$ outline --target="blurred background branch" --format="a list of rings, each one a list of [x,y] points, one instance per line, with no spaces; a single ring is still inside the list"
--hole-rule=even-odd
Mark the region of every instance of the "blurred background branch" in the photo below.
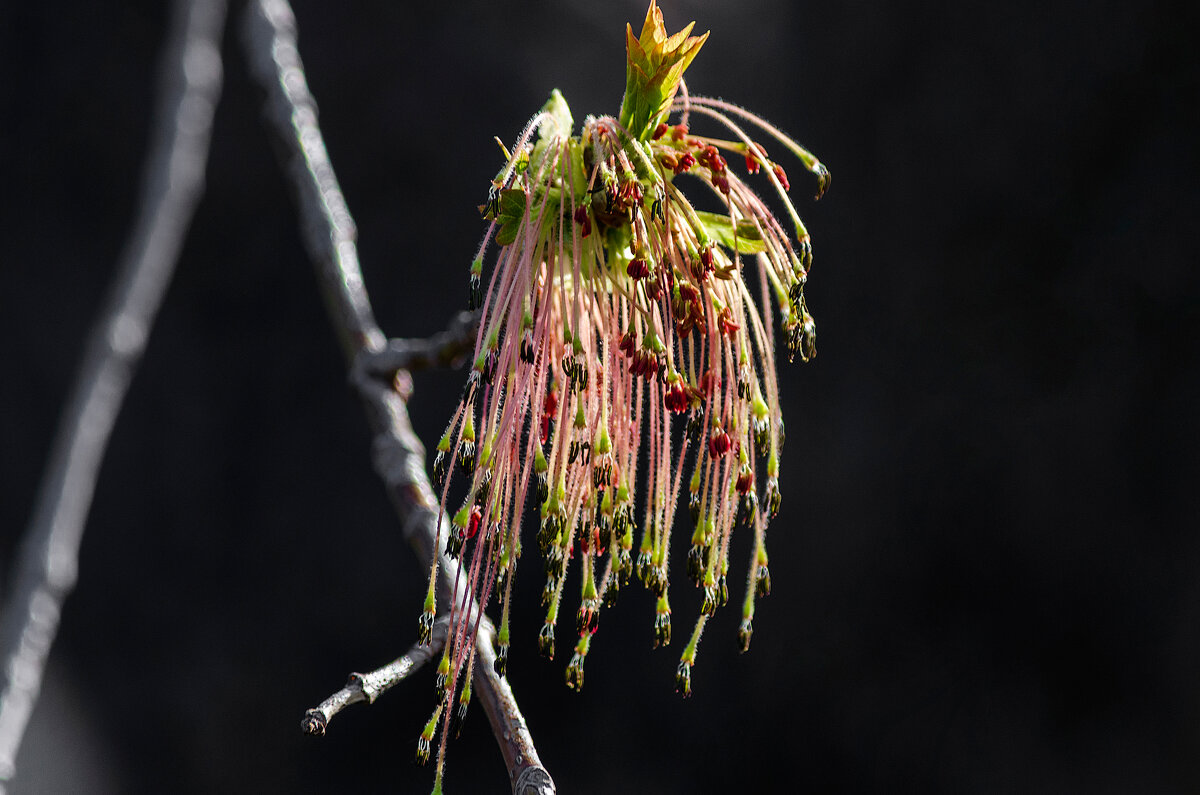
[[[143,171],[140,207],[104,309],[88,337],[72,394],[66,405],[16,566],[11,589],[0,617],[0,657],[5,684],[0,699],[0,793],[15,773],[16,756],[39,694],[46,661],[57,631],[63,604],[77,582],[79,554],[84,528],[109,438],[148,339],[199,200],[203,194],[212,122],[222,83],[220,40],[226,9],[225,0],[179,0],[173,4],[171,30],[158,75],[158,96],[151,142]]]

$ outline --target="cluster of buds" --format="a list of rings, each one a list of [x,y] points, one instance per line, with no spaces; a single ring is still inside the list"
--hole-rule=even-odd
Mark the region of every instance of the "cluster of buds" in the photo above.
[[[686,474],[692,543],[688,558],[689,579],[703,590],[703,605],[678,669],[677,688],[689,695],[697,645],[707,619],[728,602],[729,539],[739,526],[754,536],[739,643],[748,648],[755,600],[770,591],[765,532],[780,502],[778,481],[783,432],[772,328],[777,311],[789,353],[813,356],[815,327],[803,300],[812,244],[787,194],[787,177],[750,133],[764,134],[796,155],[826,188],[829,174],[816,158],[764,120],[721,100],[676,95],[684,70],[708,36],[667,35],[653,1],[639,38],[629,28],[627,86],[620,116],[587,117],[578,136],[567,103],[557,91],[514,142],[481,210],[490,225],[471,269],[471,299],[482,307],[473,371],[438,447],[433,469],[444,515],[452,516],[447,547],[458,568],[445,661],[448,670],[438,714],[449,716],[456,689],[468,681],[476,641],[464,595],[500,603],[497,670],[503,675],[508,658],[510,605],[527,496],[535,494],[541,510],[537,543],[546,579],[542,594],[545,617],[536,644],[551,659],[570,566],[581,567],[573,654],[565,672],[568,687],[582,688],[585,660],[605,609],[635,573],[656,599],[652,630],[655,647],[671,642],[669,555]],[[762,172],[790,217],[794,239],[765,203],[729,165],[728,155],[744,155],[748,172]],[[676,183],[685,174],[722,203],[720,213],[697,210]],[[419,636],[430,637],[434,611],[435,560]],[[494,242],[500,250],[484,290],[478,265]],[[450,499],[455,460],[468,483],[461,504]],[[725,137],[696,135],[687,124],[692,116],[712,123]],[[757,284],[743,278],[750,262]],[[636,566],[632,551],[640,534]]]

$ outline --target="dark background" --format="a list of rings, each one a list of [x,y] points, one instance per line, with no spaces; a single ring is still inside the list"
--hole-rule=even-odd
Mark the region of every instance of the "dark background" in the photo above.
[[[816,241],[808,298],[820,328],[818,359],[782,369],[789,442],[783,460],[784,508],[770,530],[774,593],[759,604],[752,652],[736,654],[737,607],[722,611],[704,638],[689,701],[672,692],[679,647],[651,652],[652,598],[634,587],[602,624],[581,695],[562,686],[563,664],[536,656],[538,577],[524,579],[509,675],[559,792],[1180,792],[1200,789],[1200,465],[1197,243],[1200,70],[1191,55],[1198,14],[1164,2],[662,2],[670,30],[693,18],[714,33],[688,74],[693,92],[726,97],[761,112],[814,150],[833,172],[831,192],[813,205],[813,181],[792,165],[793,196]],[[207,192],[107,456],[84,540],[81,582],[68,604],[14,792],[427,792],[433,771],[413,767],[414,740],[433,705],[432,671],[339,718],[321,741],[300,735],[299,717],[355,671],[382,665],[412,643],[424,582],[369,464],[365,421],[347,383],[235,36],[226,36],[226,88],[216,118]],[[334,164],[359,226],[362,264],[382,327],[393,336],[432,334],[466,301],[466,268],[484,228],[476,210],[499,163],[493,134],[510,141],[553,86],[563,89],[577,116],[617,111],[623,86],[623,23],[643,18],[642,2],[296,2],[302,49]],[[62,402],[133,216],[166,13],[156,2],[0,5],[0,284],[0,562],[6,572],[36,490]],[[501,758],[477,706],[448,756],[449,792],[507,792]],[[410,407],[418,432],[431,444],[448,418],[463,375],[419,374]],[[678,589],[677,635],[690,627],[699,599]]]

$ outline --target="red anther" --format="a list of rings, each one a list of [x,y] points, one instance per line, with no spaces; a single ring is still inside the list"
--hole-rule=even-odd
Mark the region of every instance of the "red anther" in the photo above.
[[[635,376],[639,376],[643,374],[644,366],[644,362],[642,352],[639,350],[634,352],[631,363],[629,367],[629,372]]]
[[[598,527],[592,527],[592,547],[595,551],[597,555],[602,555],[606,552],[606,547],[602,546],[600,540],[600,533]]]
[[[688,127],[682,124],[678,124],[672,130],[672,139],[676,141],[682,140],[688,133]]]
[[[544,406],[540,424],[540,440],[544,445],[549,436],[551,425],[554,419],[557,406],[557,397],[556,393],[552,392],[547,397]]]
[[[467,530],[467,540],[474,538],[478,531],[482,520],[482,512],[479,506],[475,505],[472,509]]]
[[[689,312],[689,305],[676,293],[672,299],[670,305],[672,316],[677,320],[682,320],[686,318]]]
[[[722,428],[719,427],[714,429],[710,434],[708,447],[711,455],[715,457],[719,457],[725,455],[731,448],[731,441],[728,435]]]
[[[741,327],[733,321],[733,313],[729,307],[725,307],[718,316],[718,324],[723,334],[728,335],[738,330]]]
[[[720,175],[715,175],[712,181],[714,186],[724,195],[729,196],[730,189],[727,177],[722,174]]]
[[[758,158],[752,153],[747,153],[745,157],[747,172],[751,174],[758,173],[760,169],[760,164]]]
[[[682,299],[690,303],[697,302],[700,296],[699,290],[689,282],[685,281],[679,283],[679,292]]]
[[[636,349],[636,343],[632,331],[628,331],[622,336],[618,344],[618,348],[628,357],[633,356]]]
[[[582,237],[587,237],[591,231],[591,223],[587,208],[582,205],[578,206],[573,215],[574,222],[582,226]]]
[[[627,266],[627,274],[634,279],[642,279],[648,277],[650,273],[649,267],[646,261],[641,258],[633,258]]]
[[[708,246],[700,251],[700,259],[706,269],[710,269],[713,268],[714,262],[714,258],[711,246]]]
[[[657,126],[651,140],[657,140],[662,137],[669,127],[666,123],[661,123]]]
[[[772,168],[776,178],[785,191],[790,191],[790,185],[784,169],[779,165],[777,164]]]
[[[664,405],[667,410],[677,414],[685,412],[688,406],[688,399],[682,384],[677,382],[668,389],[664,397]]]
[[[699,384],[701,392],[705,394],[710,394],[721,387],[721,379],[710,369],[701,376]]]
[[[646,288],[648,297],[654,301],[658,301],[664,296],[664,290],[662,284],[657,279],[646,282]]]
[[[630,180],[621,184],[619,192],[619,199],[630,206],[640,204],[644,194],[643,188],[639,182],[635,180]]]
[[[736,482],[736,489],[741,494],[747,494],[754,485],[754,479],[753,472],[747,469],[740,472]]]
[[[678,164],[673,169],[675,174],[679,174],[688,171],[696,162],[691,153],[685,153],[679,160]]]
[[[643,350],[640,350],[635,354],[633,363],[630,368],[630,372],[637,376],[642,376],[650,380],[657,373],[659,366],[657,359],[653,354]]]
[[[659,156],[659,161],[665,168],[669,168],[678,173],[678,159],[674,152],[662,152]]]

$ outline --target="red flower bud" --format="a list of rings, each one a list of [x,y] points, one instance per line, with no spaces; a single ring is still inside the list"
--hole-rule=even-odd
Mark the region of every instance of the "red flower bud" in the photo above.
[[[733,322],[733,313],[729,307],[725,307],[721,312],[718,318],[718,323],[722,333],[728,335],[736,331],[741,327]]]
[[[715,146],[709,145],[702,150],[698,155],[698,159],[700,163],[711,170],[714,175],[723,173],[726,168],[726,162]]]
[[[631,330],[622,336],[618,344],[618,348],[628,357],[632,357],[634,355],[636,348],[636,344]]]
[[[776,178],[785,191],[790,191],[790,185],[784,169],[779,165],[777,164],[772,168]]]

